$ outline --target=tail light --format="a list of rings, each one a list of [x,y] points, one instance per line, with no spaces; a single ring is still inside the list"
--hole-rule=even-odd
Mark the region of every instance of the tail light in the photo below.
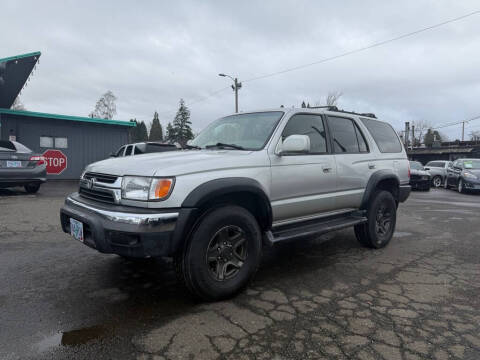
[[[410,163],[408,163],[408,177],[410,180],[411,174]]]
[[[30,159],[30,161],[36,161],[36,165],[38,166],[44,164],[45,164],[45,158],[42,156],[31,156]]]

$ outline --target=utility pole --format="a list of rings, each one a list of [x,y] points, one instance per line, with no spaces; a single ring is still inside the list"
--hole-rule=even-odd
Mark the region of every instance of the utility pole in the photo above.
[[[235,94],[235,112],[238,113],[238,90],[242,87],[242,83],[238,81],[238,80],[236,77],[234,78],[226,74],[220,73],[219,76],[224,77],[228,77],[233,81],[234,85],[231,86]]]
[[[405,122],[405,140],[404,138],[405,143],[405,147],[408,151],[409,139],[410,128],[410,124],[409,122]]]
[[[412,123],[412,150],[415,145],[415,127]]]
[[[462,143],[464,140],[464,133],[465,121],[463,121],[462,124]]]

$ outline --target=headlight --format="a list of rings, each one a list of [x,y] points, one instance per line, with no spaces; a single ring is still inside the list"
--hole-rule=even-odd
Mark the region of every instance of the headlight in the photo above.
[[[422,178],[423,180],[427,180],[431,177],[427,175],[423,175]]]
[[[475,180],[477,179],[477,176],[469,172],[464,172],[463,175],[465,178]]]
[[[125,199],[146,201],[149,200],[161,200],[167,198],[173,188],[174,183],[174,179],[170,178],[153,178],[147,177],[125,176],[122,181],[122,198]]]
[[[84,170],[83,170],[82,174],[81,172],[80,180],[84,178],[85,173],[88,171]]]

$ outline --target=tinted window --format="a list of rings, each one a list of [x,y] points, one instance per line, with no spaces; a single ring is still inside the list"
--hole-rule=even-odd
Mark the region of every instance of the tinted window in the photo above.
[[[0,151],[16,151],[16,149],[14,145],[11,141],[0,141]]]
[[[326,134],[324,128],[322,117],[317,115],[305,114],[298,114],[290,118],[282,134],[282,140],[286,139],[289,135],[307,135],[310,139],[310,153],[327,153],[326,140]]]
[[[130,145],[126,148],[126,151],[124,156],[130,156],[132,153],[132,147],[134,146]]]
[[[135,146],[134,152],[134,156],[135,155],[143,154],[139,147],[137,146]]]
[[[363,137],[358,128],[354,124],[352,120],[344,118],[339,117],[335,117],[329,116],[329,124],[333,139],[334,145],[334,149],[335,153],[356,153],[363,152],[367,151],[366,143]]]
[[[435,161],[431,161],[426,164],[427,167],[439,167],[443,168],[444,167],[444,163],[442,162]]]
[[[121,147],[117,152],[116,156],[119,157],[123,156],[123,154],[125,147]]]
[[[410,164],[411,169],[418,170],[423,170],[423,165],[419,162],[415,161],[411,161]]]
[[[374,139],[381,153],[397,153],[402,151],[402,146],[399,140],[397,135],[392,127],[387,123],[375,120],[362,118],[362,122],[367,128]]]

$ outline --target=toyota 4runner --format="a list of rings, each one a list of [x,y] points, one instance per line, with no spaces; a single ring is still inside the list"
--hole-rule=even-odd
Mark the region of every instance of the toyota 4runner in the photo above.
[[[404,149],[396,133],[388,123],[377,120],[373,114],[359,114],[340,111],[333,107],[299,109],[280,109],[236,114],[218,119],[210,124],[187,146],[188,150],[140,155],[133,157],[108,159],[89,165],[81,176],[79,190],[67,197],[60,214],[63,231],[100,252],[117,254],[124,257],[173,257],[180,277],[193,294],[205,300],[218,300],[232,295],[244,288],[259,266],[263,245],[271,246],[284,241],[299,240],[306,237],[353,226],[356,237],[361,244],[373,248],[383,248],[391,239],[395,228],[397,206],[409,197],[409,163]]]

